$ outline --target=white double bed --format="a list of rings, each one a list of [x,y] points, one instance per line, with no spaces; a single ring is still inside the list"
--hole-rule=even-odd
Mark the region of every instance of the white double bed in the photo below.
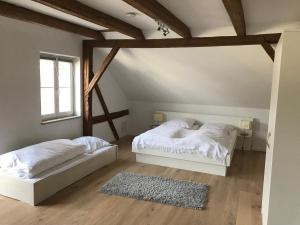
[[[136,161],[138,162],[164,166],[212,174],[226,176],[227,169],[231,164],[239,131],[239,127],[240,121],[246,119],[252,121],[252,118],[250,118],[197,114],[161,111],[167,122],[134,138],[132,145],[132,150],[136,155]],[[199,127],[177,127],[171,126],[168,121],[181,120],[181,119],[192,118],[201,124]]]
[[[117,145],[107,145],[99,147],[94,146],[93,151],[88,151],[82,144],[76,144],[74,149],[70,140],[62,139],[43,143],[25,148],[11,153],[0,156],[0,194],[12,198],[34,205],[38,204],[60,190],[86,176],[96,170],[111,163],[117,159]],[[67,149],[71,146],[73,148]]]

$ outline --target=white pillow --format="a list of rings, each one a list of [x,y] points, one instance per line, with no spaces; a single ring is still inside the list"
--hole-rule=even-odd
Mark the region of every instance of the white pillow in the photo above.
[[[197,123],[195,123],[192,127],[191,129],[194,130],[199,130],[199,129],[201,126],[201,124]]]
[[[79,144],[87,145],[86,146],[86,153],[88,153],[90,154],[101,148],[106,147],[111,145],[110,143],[102,139],[96,137],[88,136],[84,136],[74,139],[73,141]]]
[[[164,123],[163,124],[163,125],[177,127],[181,128],[192,129],[192,128],[196,121],[195,119],[188,118],[184,118],[182,119],[176,119],[168,121]]]
[[[236,129],[233,125],[226,124],[220,123],[204,123],[200,128],[201,131],[211,132],[220,133],[227,133],[225,134],[230,135],[232,131]]]

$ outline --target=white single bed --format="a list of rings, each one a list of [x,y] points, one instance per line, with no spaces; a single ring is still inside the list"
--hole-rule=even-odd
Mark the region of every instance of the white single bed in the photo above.
[[[166,121],[183,118],[192,118],[197,120],[203,123],[219,123],[231,125],[237,128],[229,134],[225,147],[227,150],[226,154],[221,158],[207,157],[202,154],[195,152],[179,152],[166,150],[159,147],[149,147],[144,143],[142,138],[139,137],[143,135],[141,135],[135,138],[132,145],[132,150],[136,155],[136,161],[143,163],[158,165],[188,170],[224,176],[226,176],[227,169],[231,164],[232,159],[234,154],[235,148],[236,143],[239,132],[240,132],[238,128],[241,120],[245,120],[246,119],[252,121],[252,118],[211,115],[187,113],[159,111],[164,114]],[[157,138],[158,142],[158,146],[160,146],[160,138]],[[155,138],[153,138],[152,143],[155,143]]]
[[[4,172],[0,172],[0,194],[12,198],[28,203],[32,205],[36,205],[54,194],[60,190],[77,181],[98,169],[113,162],[117,159],[117,154],[118,146],[113,145],[111,146],[103,147],[89,154],[83,154],[45,171],[29,179],[25,179],[10,175]]]

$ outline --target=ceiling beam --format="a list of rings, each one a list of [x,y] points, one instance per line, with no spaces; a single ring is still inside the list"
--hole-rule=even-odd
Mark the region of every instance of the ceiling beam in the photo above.
[[[66,31],[84,36],[96,39],[105,39],[100,31],[95,30],[75,24],[62,20],[37,12],[21,7],[1,1],[0,2],[0,15],[11,18],[32,23],[39,24],[58,29]]]
[[[223,3],[228,13],[237,35],[241,36],[245,36],[246,34],[246,28],[244,14],[243,8],[241,0],[223,0]]]
[[[93,23],[107,28],[112,29],[129,36],[138,39],[144,39],[144,36],[141,30],[123,21],[90,7],[78,1],[74,0],[69,0],[65,1],[59,0],[32,0],[34,1],[63,12],[80,18]]]
[[[257,35],[237,36],[229,36],[207,37],[197,37],[189,39],[176,38],[174,39],[158,39],[136,40],[125,40],[127,39],[119,40],[104,40],[106,41],[89,40],[83,41],[87,46],[95,48],[100,47],[112,48],[116,47],[121,48],[168,48],[191,47],[200,47],[223,46],[228,46],[251,45],[261,45],[262,42],[265,41],[270,44],[278,43],[281,33],[276,33],[274,34],[261,34]]]
[[[165,7],[155,0],[122,0],[125,2],[147,15],[155,20],[158,20],[169,26],[172,30],[181,36],[185,38],[192,38],[190,30],[186,25],[167,9]]]
[[[261,44],[261,45],[264,49],[268,55],[269,55],[272,60],[273,61],[274,61],[275,55],[275,51],[271,45],[272,44],[270,44],[265,41],[264,40]]]

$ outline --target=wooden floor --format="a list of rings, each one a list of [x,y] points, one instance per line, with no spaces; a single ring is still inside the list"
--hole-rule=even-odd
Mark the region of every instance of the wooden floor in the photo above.
[[[119,160],[113,164],[97,171],[91,175],[61,191],[46,201],[40,207],[33,207],[15,200],[0,196],[0,225],[105,225],[224,225],[261,225],[261,220],[260,212],[264,162],[265,154],[261,152],[248,152],[236,151],[231,168],[227,177],[217,176],[169,168],[136,163],[134,155],[131,151],[131,141],[128,137],[119,142],[120,148]],[[134,172],[142,173],[148,175],[158,175],[173,178],[205,183],[209,184],[209,198],[207,209],[201,211],[197,210],[179,208],[150,202],[146,202],[122,197],[110,196],[97,192],[99,187],[117,173],[124,170]]]

